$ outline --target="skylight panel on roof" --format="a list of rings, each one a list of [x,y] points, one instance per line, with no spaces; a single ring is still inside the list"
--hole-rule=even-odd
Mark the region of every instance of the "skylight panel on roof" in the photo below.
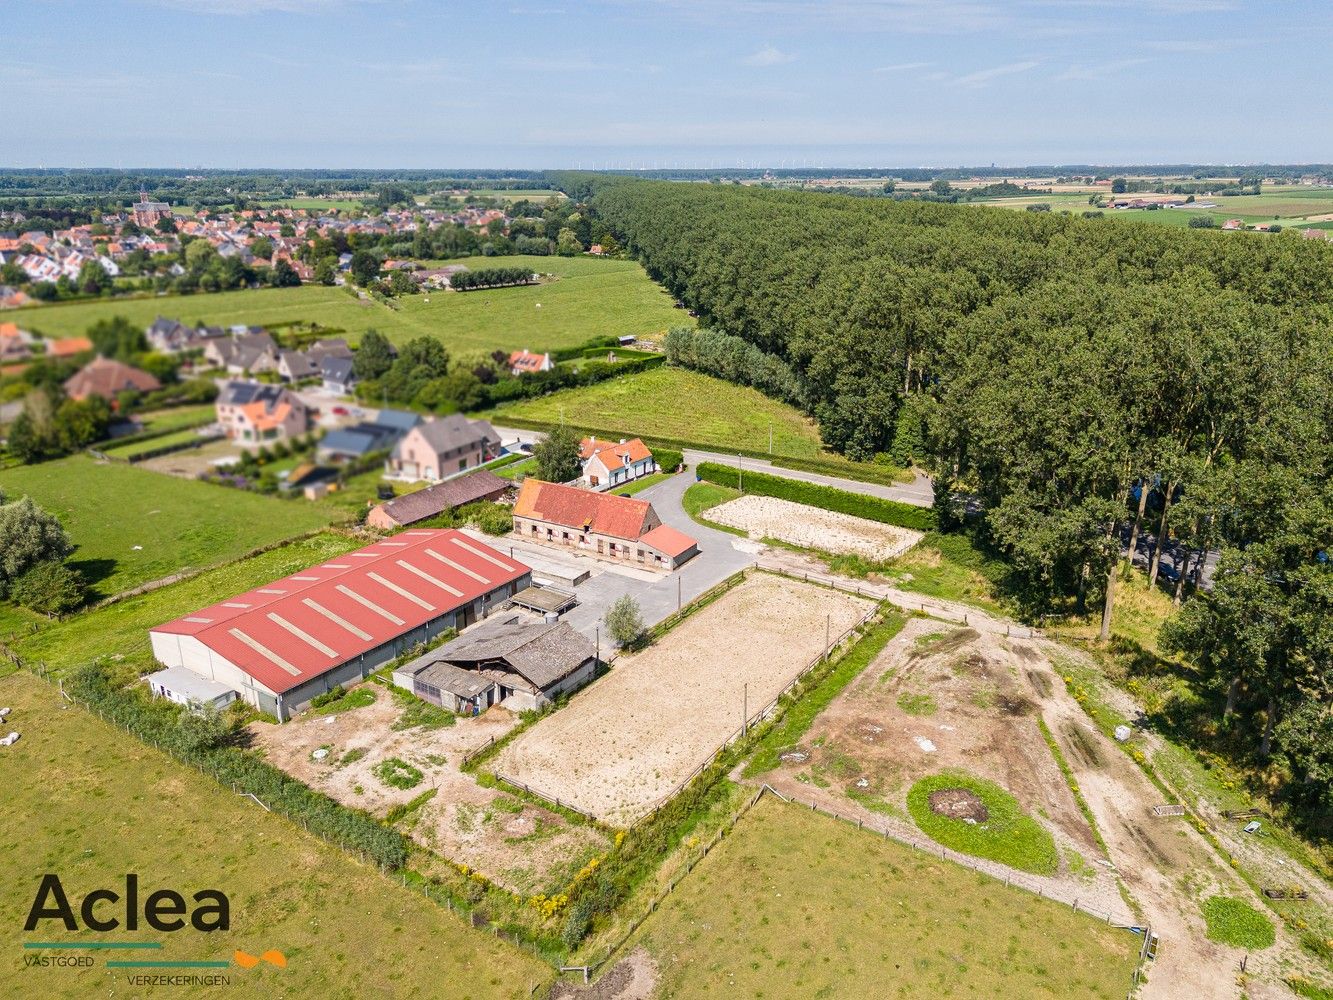
[[[338,659],[338,653],[330,647],[279,615],[271,612],[265,617],[315,649],[323,653],[331,659]]]
[[[301,671],[279,655],[266,647],[249,635],[237,628],[229,628],[229,634],[274,664],[293,676],[301,676]]]
[[[484,584],[490,585],[490,580],[441,554],[432,549],[427,549],[426,553],[437,560],[453,569],[466,575]]]
[[[303,598],[302,603],[341,627],[345,630],[364,641],[373,641],[371,635],[328,608],[309,598]]]
[[[461,597],[465,594],[433,576],[403,560],[396,560],[397,565],[456,597]]]
[[[222,607],[238,609],[247,609],[253,606],[251,604],[242,602],[223,602]]]
[[[450,539],[452,543],[477,556],[507,571],[514,571],[515,567],[506,563],[501,560],[496,558],[487,552],[471,545],[459,538],[455,537]]]
[[[315,582],[319,580],[319,578],[314,576],[306,576],[303,575],[299,576],[294,576],[290,578],[293,580],[311,582]]]
[[[283,595],[287,593],[286,589],[267,588],[263,588],[256,591],[258,593],[269,595]]]
[[[435,606],[377,573],[368,573],[368,578],[378,583],[402,597],[414,603],[428,611],[433,611],[437,610]]]
[[[348,587],[340,584],[334,588],[346,596],[397,625],[401,626],[405,624],[404,620]]]
[[[184,621],[192,623],[203,624],[211,623],[213,619],[204,617],[191,616],[183,619]]]

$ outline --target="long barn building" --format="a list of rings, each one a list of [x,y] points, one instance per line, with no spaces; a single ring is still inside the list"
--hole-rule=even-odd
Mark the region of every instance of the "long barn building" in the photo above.
[[[443,530],[410,530],[210,606],[150,630],[154,656],[168,668],[183,668],[235,691],[248,703],[283,720],[332,687],[359,681],[400,654],[452,627],[461,629],[485,617],[530,583],[530,568],[453,529]]]

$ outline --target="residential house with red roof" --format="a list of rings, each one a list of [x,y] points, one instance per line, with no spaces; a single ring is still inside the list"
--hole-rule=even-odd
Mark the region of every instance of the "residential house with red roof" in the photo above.
[[[660,569],[674,570],[698,553],[697,540],[663,523],[649,502],[635,498],[585,490],[528,477],[524,480],[513,508],[514,532],[522,538],[546,544],[564,546],[603,558]]]
[[[79,401],[96,396],[107,400],[114,405],[119,394],[126,391],[150,392],[161,388],[161,383],[151,374],[116,360],[98,356],[64,382],[65,394],[71,399]]]
[[[511,374],[517,377],[524,374],[532,374],[551,370],[556,366],[549,353],[535,354],[525,349],[511,353],[508,362]]]
[[[244,381],[231,381],[222,385],[215,405],[218,421],[229,439],[241,445],[261,445],[304,435],[309,427],[309,412],[300,397],[281,386]]]
[[[581,440],[580,451],[584,479],[590,488],[596,490],[610,490],[657,471],[657,466],[652,453],[640,438],[616,441],[598,440],[594,437]]]
[[[155,693],[171,697],[182,684],[182,671],[208,682],[210,699],[234,690],[249,704],[283,721],[335,686],[360,682],[381,666],[449,628],[462,629],[490,615],[531,582],[531,568],[454,529],[435,530],[413,529],[214,604],[149,630],[154,657],[168,669],[146,678]]]

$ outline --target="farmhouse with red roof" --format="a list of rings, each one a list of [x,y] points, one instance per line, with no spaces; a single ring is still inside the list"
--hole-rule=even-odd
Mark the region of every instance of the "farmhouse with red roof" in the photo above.
[[[658,471],[652,453],[640,438],[615,441],[598,441],[594,436],[581,440],[580,451],[584,479],[593,490],[609,490]]]
[[[168,670],[149,676],[150,684],[180,668],[236,692],[248,703],[283,720],[332,687],[357,682],[406,651],[450,628],[463,628],[487,616],[530,583],[531,569],[456,530],[410,530],[199,610],[149,630],[154,655]]]
[[[548,544],[568,546],[600,557],[673,571],[698,552],[696,540],[664,524],[650,503],[639,499],[589,491],[542,481],[529,476],[523,483],[513,509],[514,531],[523,538]]]

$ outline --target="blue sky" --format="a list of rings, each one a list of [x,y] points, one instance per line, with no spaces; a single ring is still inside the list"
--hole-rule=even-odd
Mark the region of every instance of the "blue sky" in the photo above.
[[[893,166],[1058,163],[1333,161],[1333,102],[1328,99],[1328,51],[1333,4],[1272,0],[434,0],[0,0],[0,165],[476,167],[791,165]]]

